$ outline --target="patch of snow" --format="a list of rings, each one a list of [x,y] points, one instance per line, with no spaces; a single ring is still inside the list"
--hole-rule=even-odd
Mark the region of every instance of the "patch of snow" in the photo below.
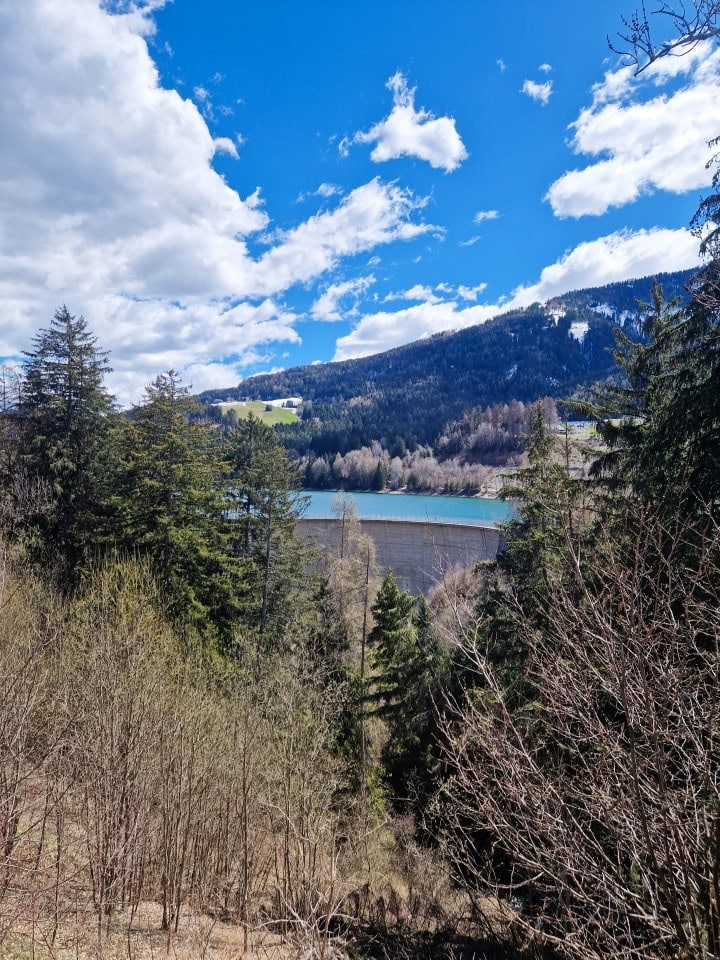
[[[297,407],[301,405],[302,401],[302,397],[288,397],[271,400],[259,400],[257,402],[274,407]],[[220,401],[211,405],[220,407],[235,406],[246,406],[246,400],[231,401]]]
[[[515,375],[519,366],[515,363],[508,371],[505,376],[505,381],[511,380]]]
[[[302,403],[302,397],[288,397],[277,399],[260,401],[268,405],[275,407],[285,407],[283,406],[296,407]]]
[[[569,334],[581,343],[583,342],[589,326],[588,322],[584,321],[578,321],[571,324]]]
[[[614,316],[615,311],[608,303],[604,303],[602,304],[598,304],[590,308],[595,312],[595,313],[609,318]]]
[[[561,317],[565,316],[566,310],[564,306],[558,306],[554,307],[548,308],[547,312],[549,316],[553,319],[555,325],[557,326],[558,322]]]

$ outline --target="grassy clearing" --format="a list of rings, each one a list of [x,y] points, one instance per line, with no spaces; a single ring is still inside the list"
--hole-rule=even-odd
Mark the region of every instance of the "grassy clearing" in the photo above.
[[[220,405],[223,413],[234,410],[239,419],[246,419],[251,412],[265,423],[270,425],[295,423],[298,419],[297,411],[292,408],[274,407],[270,410],[266,410],[266,404],[261,401],[246,401],[248,402],[224,403]]]

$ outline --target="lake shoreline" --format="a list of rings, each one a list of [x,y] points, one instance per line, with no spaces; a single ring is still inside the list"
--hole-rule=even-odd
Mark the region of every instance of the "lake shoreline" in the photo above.
[[[349,496],[360,494],[364,495],[395,496],[399,495],[408,496],[443,498],[452,498],[468,500],[503,500],[499,492],[495,493],[476,493],[470,494],[458,492],[449,493],[434,491],[421,491],[402,488],[395,490],[373,490],[368,488],[349,490],[342,488],[302,488],[302,494],[324,493],[337,495],[345,493]]]
[[[336,498],[341,493],[352,499],[358,520],[433,522],[444,524],[457,524],[467,526],[493,526],[506,522],[515,513],[512,504],[497,497],[463,496],[439,494],[426,494],[397,491],[382,493],[378,491],[358,491],[304,490],[300,495],[309,499],[303,518],[331,520],[337,516]]]

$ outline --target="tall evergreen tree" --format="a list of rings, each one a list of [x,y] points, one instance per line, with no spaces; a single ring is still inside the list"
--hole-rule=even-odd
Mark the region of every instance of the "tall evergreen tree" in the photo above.
[[[593,472],[604,477],[614,488],[622,488],[664,511],[669,516],[682,516],[690,520],[709,510],[716,516],[720,505],[720,306],[712,304],[713,292],[702,295],[709,281],[699,280],[696,295],[688,306],[682,308],[678,302],[665,303],[659,286],[654,287],[652,304],[648,305],[645,320],[646,344],[633,344],[619,332],[616,358],[622,375],[617,382],[596,386],[590,411],[596,418],[598,432],[609,448],[594,464]]]
[[[243,620],[257,630],[260,640],[258,651],[265,644],[274,644],[292,620],[298,620],[303,600],[307,600],[306,550],[295,534],[295,526],[306,506],[306,498],[301,496],[301,475],[278,442],[273,429],[252,414],[227,433],[222,451],[228,466],[227,499],[233,506],[235,532],[233,538],[236,555],[249,563],[249,586]]]
[[[413,652],[416,638],[413,620],[414,598],[407,592],[399,589],[392,570],[388,570],[372,608],[375,624],[369,635],[369,640],[373,650],[373,661],[376,671],[369,686],[369,700],[375,704],[376,711],[382,715],[386,715],[397,707],[403,695],[403,678],[404,664]]]
[[[203,422],[192,422],[196,406],[175,370],[160,375],[147,387],[145,403],[134,409],[129,439],[131,451],[127,461],[125,489],[119,492],[118,505],[124,528],[121,540],[129,547],[148,554],[165,589],[169,613],[177,620],[196,626],[207,637],[217,633],[221,642],[229,642],[240,610],[239,597],[246,571],[245,565],[232,556],[230,526],[225,495],[225,466],[220,455],[220,437],[217,429]]]
[[[50,507],[30,520],[35,557],[44,563],[55,566],[64,585],[73,583],[94,545],[94,529],[98,510],[99,444],[112,401],[103,384],[104,373],[108,373],[107,354],[98,349],[96,339],[89,331],[84,317],[74,317],[64,305],[57,310],[49,327],[40,331],[34,339],[32,350],[26,352],[27,360],[19,405],[22,461],[28,475],[46,485],[50,498]]]
[[[587,415],[596,420],[597,432],[607,448],[592,464],[591,474],[600,478],[616,492],[623,488],[633,488],[637,493],[642,486],[654,485],[656,469],[648,456],[656,416],[666,399],[667,385],[676,344],[678,325],[682,322],[683,312],[679,299],[666,304],[660,285],[656,283],[652,287],[651,303],[640,304],[644,342],[631,341],[620,328],[615,331],[616,347],[614,354],[619,373],[612,379],[595,386],[591,392],[591,403],[579,405]]]
[[[429,608],[423,597],[417,600],[398,587],[391,570],[386,576],[372,608],[376,624],[369,636],[373,649],[373,672],[367,684],[367,698],[377,714],[383,717],[387,727],[387,738],[381,755],[385,781],[397,809],[405,809],[411,806],[418,812],[423,811],[435,785],[439,770],[438,722],[445,687],[449,678],[450,661],[434,629]]]
[[[532,416],[527,446],[528,466],[519,471],[515,480],[505,488],[504,495],[513,498],[516,504],[516,514],[505,526],[505,548],[499,558],[499,569],[513,579],[525,607],[540,600],[551,579],[554,560],[568,531],[572,526],[576,496],[580,489],[579,483],[571,479],[567,468],[555,454],[555,441],[546,424],[541,405],[537,403]]]

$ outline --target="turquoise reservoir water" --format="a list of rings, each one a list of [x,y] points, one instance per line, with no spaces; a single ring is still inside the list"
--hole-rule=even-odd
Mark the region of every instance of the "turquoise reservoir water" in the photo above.
[[[355,493],[348,494],[355,501],[358,519],[433,521],[470,525],[491,526],[508,519],[513,514],[510,503],[495,499],[405,494]],[[326,519],[334,517],[333,502],[337,495],[336,491],[304,491],[311,499],[304,516],[308,519]]]

